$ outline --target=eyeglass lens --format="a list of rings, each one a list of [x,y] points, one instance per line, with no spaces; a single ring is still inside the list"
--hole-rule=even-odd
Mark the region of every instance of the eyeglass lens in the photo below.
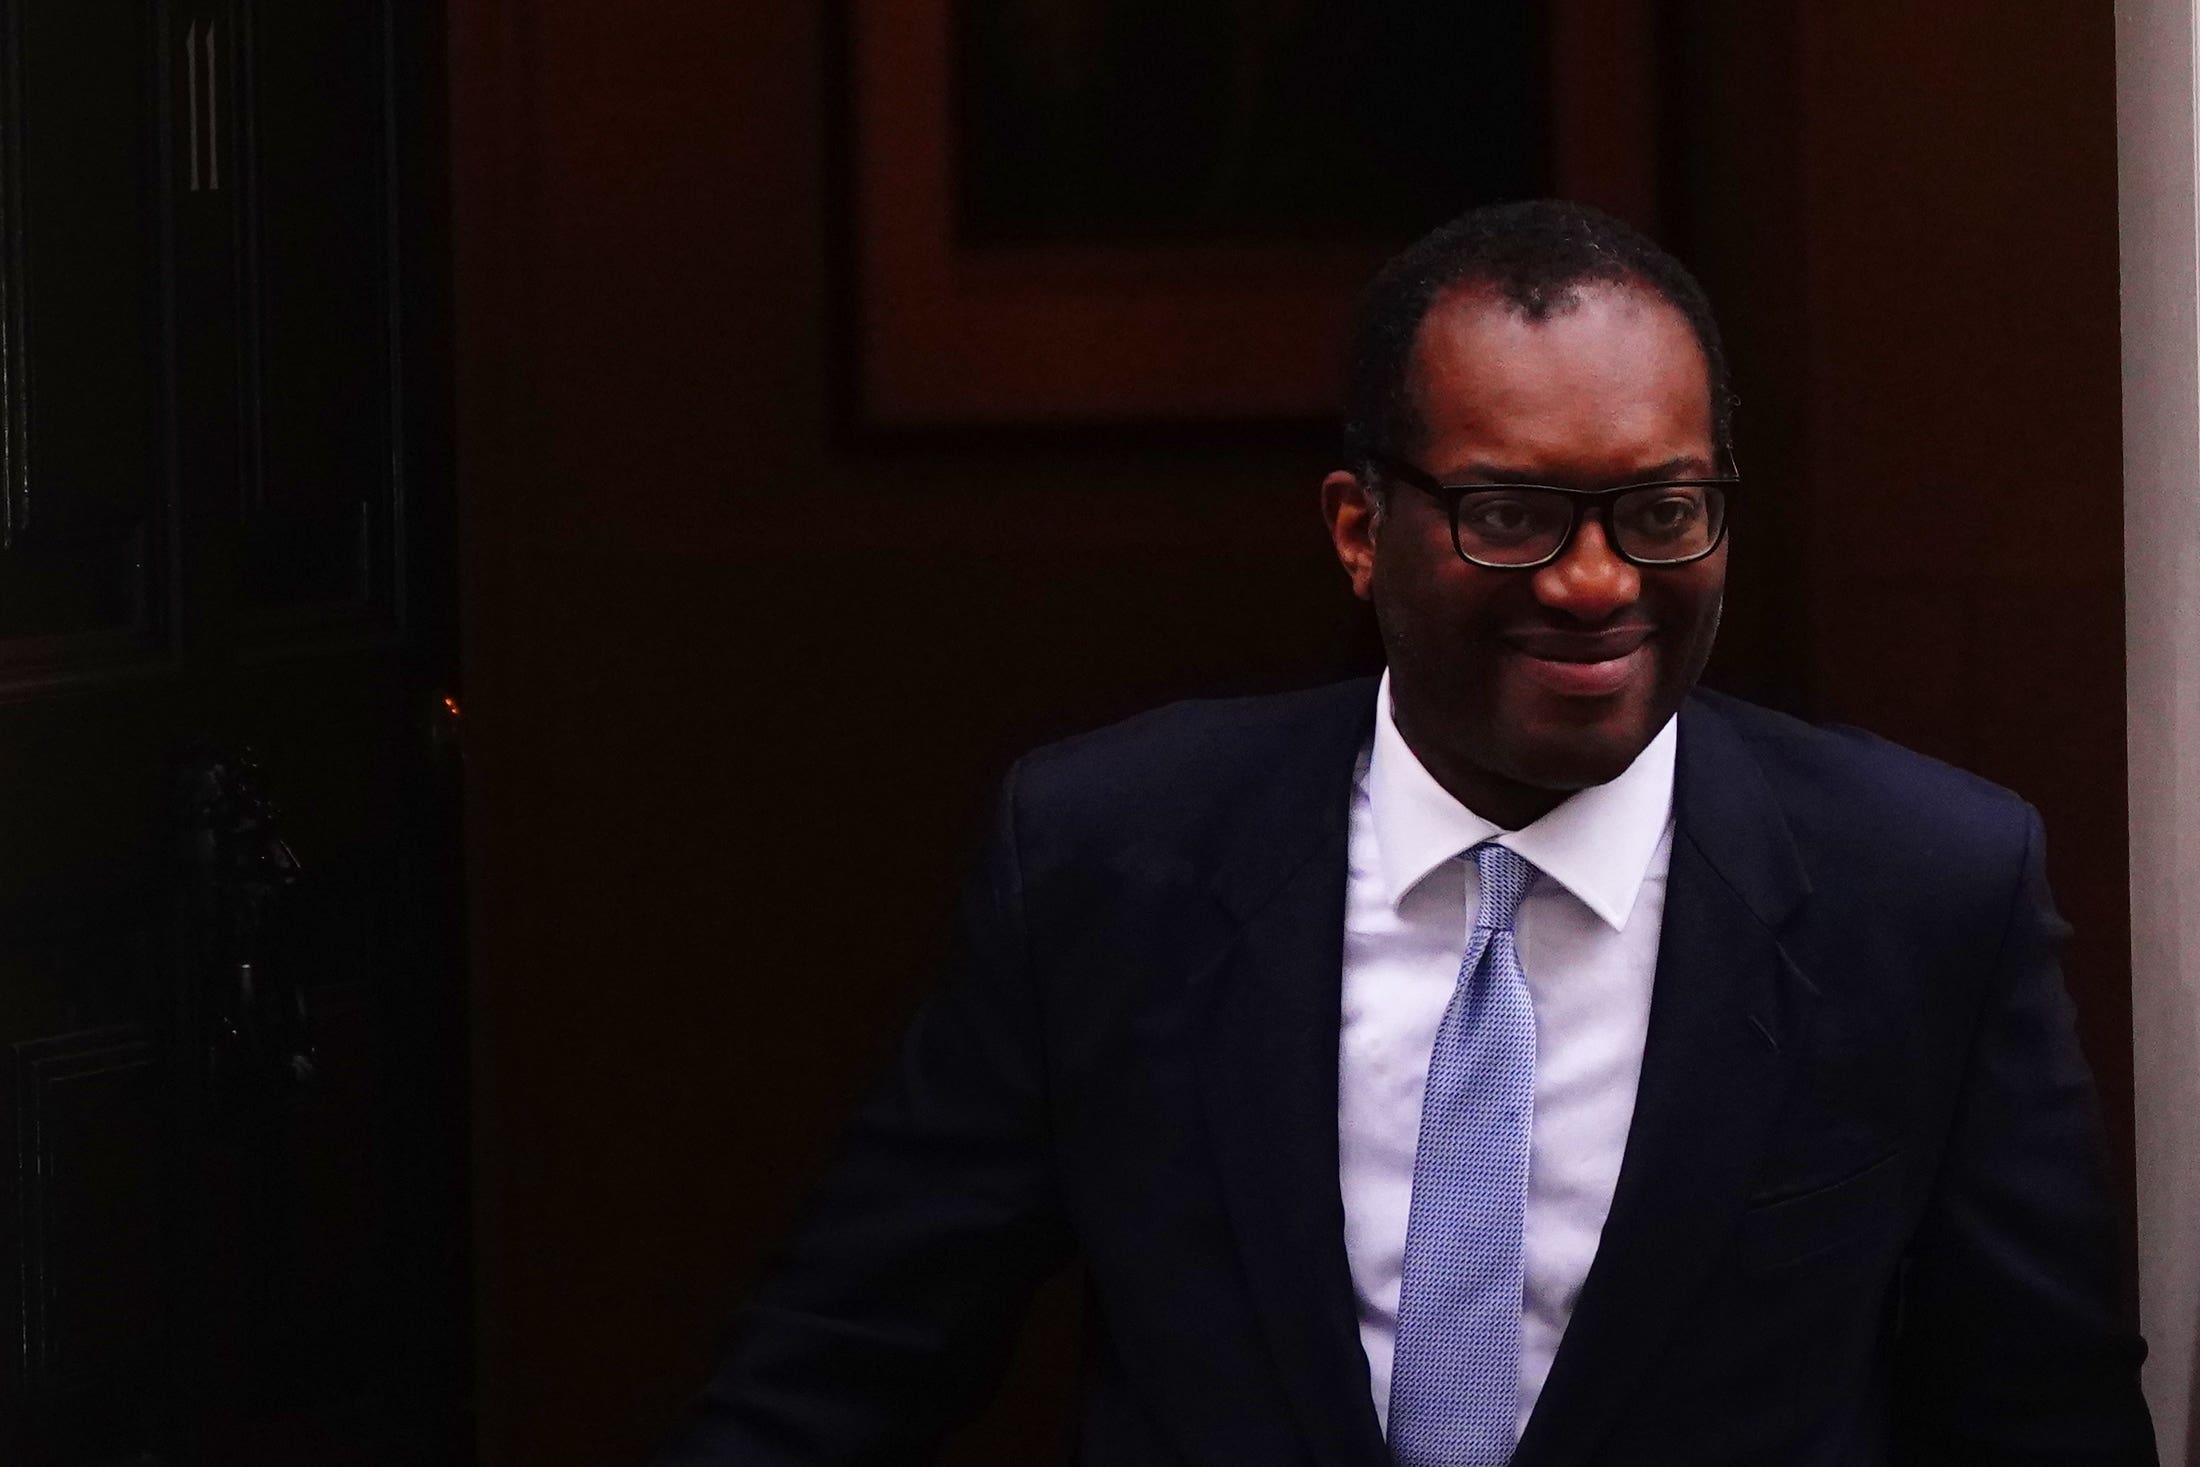
[[[1554,556],[1572,529],[1577,498],[1563,492],[1526,486],[1470,491],[1458,499],[1454,540],[1461,555],[1491,565],[1530,565]],[[1650,563],[1687,561],[1704,555],[1719,542],[1725,516],[1726,496],[1716,485],[1646,485],[1609,500],[1605,524],[1620,553],[1631,560]]]

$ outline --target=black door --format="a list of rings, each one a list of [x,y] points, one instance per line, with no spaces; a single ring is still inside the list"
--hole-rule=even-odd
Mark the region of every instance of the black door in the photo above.
[[[456,1460],[466,1439],[463,1072],[455,823],[458,736],[445,423],[439,8],[395,0],[0,0],[0,807],[0,1459],[10,1463],[382,1464]]]

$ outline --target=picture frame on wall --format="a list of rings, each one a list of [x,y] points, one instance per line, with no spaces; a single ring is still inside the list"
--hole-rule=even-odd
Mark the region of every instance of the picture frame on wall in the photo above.
[[[1476,203],[1553,193],[1584,199],[1647,225],[1654,210],[1653,45],[1646,0],[1508,7],[1413,7],[1420,19],[1343,0],[845,0],[843,404],[855,431],[1312,421],[1334,414],[1355,295],[1381,260],[1427,228]]]

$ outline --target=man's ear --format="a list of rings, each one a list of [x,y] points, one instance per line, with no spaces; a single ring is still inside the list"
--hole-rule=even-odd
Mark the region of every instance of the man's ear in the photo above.
[[[1321,485],[1321,509],[1337,555],[1349,579],[1354,594],[1363,600],[1370,599],[1376,558],[1376,538],[1382,512],[1377,493],[1354,474],[1340,470],[1329,474]]]

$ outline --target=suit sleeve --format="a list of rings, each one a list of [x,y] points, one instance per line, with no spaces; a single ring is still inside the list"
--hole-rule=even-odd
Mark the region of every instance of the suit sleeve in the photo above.
[[[1897,1460],[1907,1464],[1964,1464],[1969,1467],[2154,1464],[2157,1454],[2137,1372],[2146,1351],[2129,1317],[2124,1231],[2103,1170],[2104,1150],[2090,1076],[2079,1048],[2057,956],[2068,929],[2055,911],[2044,874],[2042,831],[2028,808],[2023,853],[1995,968],[1980,1012],[1941,1172],[1913,1243],[1904,1286],[1896,1355]]]
[[[964,895],[954,964],[944,985],[912,1022],[886,1081],[858,1114],[843,1153],[774,1269],[734,1323],[717,1371],[682,1427],[654,1459],[655,1467],[820,1467],[824,1464],[894,1464],[932,1461],[947,1431],[977,1408],[997,1379],[1031,1293],[1069,1258],[1072,1242],[1057,1199],[1048,1131],[1039,1020],[1026,960],[1013,772],[1002,794],[988,848]]]

